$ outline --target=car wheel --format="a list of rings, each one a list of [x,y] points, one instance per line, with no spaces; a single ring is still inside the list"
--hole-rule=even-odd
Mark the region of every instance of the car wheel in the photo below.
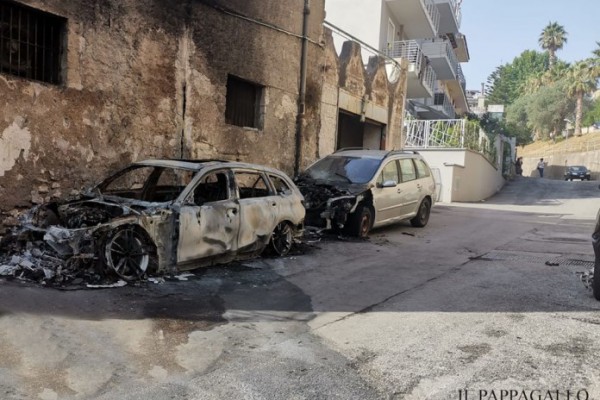
[[[565,181],[568,181],[570,179],[566,178],[565,177]]]
[[[592,283],[592,287],[593,295],[596,300],[600,301],[600,265],[596,262],[594,269],[594,277]]]
[[[417,214],[414,218],[410,220],[412,226],[417,227],[425,227],[427,224],[429,219],[431,208],[431,201],[426,197],[421,203],[418,210]]]
[[[346,232],[347,234],[361,238],[367,238],[373,223],[373,214],[371,210],[368,206],[363,205],[359,205],[354,213],[349,217]]]
[[[129,228],[119,229],[107,237],[104,249],[104,256],[106,265],[117,275],[124,280],[129,281],[138,279],[144,275],[148,269],[150,262],[150,251],[142,234],[134,228],[128,227]]]
[[[293,242],[293,232],[292,228],[290,224],[286,222],[282,222],[276,226],[272,234],[271,239],[269,243],[269,249],[272,254],[279,256],[286,256],[291,249]]]

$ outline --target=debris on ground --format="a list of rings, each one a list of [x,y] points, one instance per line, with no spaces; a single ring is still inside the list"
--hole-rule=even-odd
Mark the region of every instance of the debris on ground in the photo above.
[[[590,270],[582,272],[576,272],[577,275],[579,275],[581,280],[586,288],[590,290],[592,289],[592,285],[594,277],[594,268],[591,268]]]
[[[557,262],[550,261],[546,261],[545,264],[545,265],[550,266],[558,266],[561,265]]]

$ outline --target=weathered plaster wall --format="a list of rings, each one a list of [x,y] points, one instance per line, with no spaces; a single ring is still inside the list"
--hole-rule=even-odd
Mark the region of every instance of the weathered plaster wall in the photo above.
[[[20,3],[65,17],[67,24],[64,85],[56,86],[0,74],[0,149],[0,213],[55,198],[60,198],[93,182],[129,162],[152,157],[226,158],[266,164],[293,172],[300,61],[300,38],[304,5],[294,0],[276,0],[257,2],[242,0],[192,0],[177,2],[153,0],[24,0]],[[320,127],[321,79],[323,0],[312,0],[309,24],[309,61],[303,166],[316,157],[318,132]],[[225,118],[226,82],[229,73],[265,86],[264,130],[255,130],[226,125]],[[258,23],[277,26],[289,32],[282,32]],[[241,18],[235,14],[242,14],[258,22]]]
[[[331,31],[325,30],[325,55],[323,59],[322,84],[323,92],[321,108],[321,128],[319,136],[319,156],[322,157],[335,151],[337,144],[338,114],[340,109],[371,119],[386,125],[386,149],[401,149],[403,144],[402,133],[407,77],[406,72],[406,65],[401,66],[396,81],[390,82],[386,68],[386,60],[380,57],[371,57],[368,65],[364,66],[361,48],[358,43],[349,41],[344,43],[340,55],[336,53]]]

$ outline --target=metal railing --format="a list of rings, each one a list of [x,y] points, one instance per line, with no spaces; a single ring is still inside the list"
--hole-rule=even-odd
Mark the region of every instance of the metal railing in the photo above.
[[[453,13],[453,15],[456,21],[457,26],[460,28],[462,19],[462,12],[460,4],[455,0],[435,0],[437,4],[444,3],[448,2]]]
[[[464,74],[462,70],[462,68],[459,63],[457,69],[457,78],[463,90],[463,92],[466,96],[466,80]]]
[[[409,64],[413,64],[416,72],[426,88],[431,94],[433,92],[437,78],[435,71],[428,62],[419,44],[416,40],[408,40],[404,41],[398,41],[388,44],[388,48],[384,51],[388,57],[395,58],[402,58],[407,60]]]
[[[424,149],[467,149],[479,152],[491,162],[495,163],[497,159],[496,149],[489,139],[476,122],[460,119],[434,120],[417,120],[413,119],[409,116],[405,115],[406,138],[405,143],[405,148],[409,149],[413,148]]]
[[[421,0],[423,6],[429,16],[437,36],[438,29],[439,31],[440,13],[435,3],[434,0]]]
[[[423,54],[431,59],[434,58],[439,58],[446,57],[455,77],[459,76],[458,75],[458,71],[459,63],[452,47],[448,41],[436,40],[432,42],[430,41],[424,41],[420,43],[423,53]]]

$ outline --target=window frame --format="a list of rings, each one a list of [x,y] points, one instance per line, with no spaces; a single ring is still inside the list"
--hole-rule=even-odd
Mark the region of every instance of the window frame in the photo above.
[[[225,123],[229,125],[235,126],[247,129],[251,129],[262,130],[264,123],[264,110],[265,86],[228,73],[226,87],[225,112]],[[253,97],[252,123],[247,123],[249,119],[248,115],[250,114],[249,108],[241,111],[238,110],[245,106],[242,98],[244,89],[250,89],[254,90]]]

